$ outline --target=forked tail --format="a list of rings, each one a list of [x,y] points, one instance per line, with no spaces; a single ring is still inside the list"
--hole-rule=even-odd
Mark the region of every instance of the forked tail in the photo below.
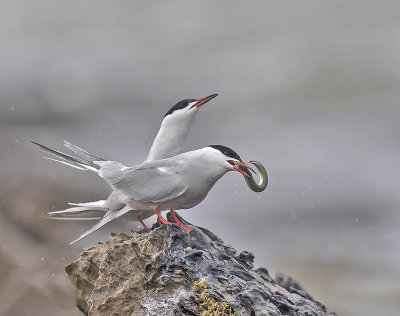
[[[72,206],[74,206],[63,210],[47,212],[43,217],[54,220],[84,221],[89,220],[101,220],[108,210],[108,208],[104,206],[105,200],[100,200],[95,202],[81,203],[67,203]]]
[[[105,161],[105,159],[97,157],[78,147],[64,140],[64,146],[71,150],[75,155],[75,156],[70,155],[57,151],[38,143],[34,141],[30,141],[34,144],[38,146],[43,150],[47,152],[52,154],[61,159],[62,160],[46,157],[43,158],[59,162],[77,169],[86,171],[91,172],[97,174],[99,173],[100,166],[95,163],[95,161]]]

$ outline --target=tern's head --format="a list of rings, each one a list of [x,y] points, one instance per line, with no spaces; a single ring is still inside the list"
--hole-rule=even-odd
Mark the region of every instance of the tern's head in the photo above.
[[[211,100],[211,99],[215,98],[218,94],[214,94],[198,99],[199,100],[193,99],[189,99],[181,100],[170,109],[166,114],[163,120],[185,120],[195,116],[200,107]]]
[[[245,176],[247,177],[251,177],[248,170],[249,166],[245,163],[244,163],[240,157],[235,151],[228,147],[221,145],[211,145],[208,147],[213,150],[216,157],[224,166],[226,168],[229,170],[235,170],[241,173]]]
[[[188,99],[180,101],[169,110],[162,121],[161,126],[151,148],[148,156],[146,160],[149,161],[167,158],[181,153],[183,144],[195,117],[200,107],[218,95],[214,94],[197,100],[195,99]]]

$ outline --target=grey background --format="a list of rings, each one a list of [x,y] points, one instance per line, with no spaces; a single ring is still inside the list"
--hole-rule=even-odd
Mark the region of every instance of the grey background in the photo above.
[[[0,315],[80,315],[74,304],[73,293],[62,267],[85,247],[105,239],[109,233],[135,229],[137,224],[120,220],[73,247],[67,244],[89,227],[90,223],[50,222],[39,217],[44,211],[64,209],[68,202],[81,202],[104,198],[110,191],[101,179],[42,159],[43,154],[28,142],[32,139],[60,149],[64,138],[100,156],[132,165],[144,160],[164,113],[180,99],[219,93],[219,97],[202,108],[185,145],[188,150],[216,143],[232,146],[245,160],[254,159],[262,161],[269,171],[270,187],[261,194],[251,193],[240,175],[231,172],[217,184],[204,202],[193,209],[180,212],[187,220],[210,229],[239,250],[248,249],[256,254],[256,266],[266,266],[272,274],[278,270],[296,277],[313,296],[341,315],[394,315],[400,312],[399,158],[400,6],[397,1],[201,1],[14,1],[1,1],[0,25]]]

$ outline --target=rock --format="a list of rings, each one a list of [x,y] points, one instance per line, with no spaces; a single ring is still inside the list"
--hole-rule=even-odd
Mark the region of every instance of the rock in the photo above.
[[[265,268],[253,269],[254,254],[246,251],[239,254],[215,235],[206,229],[191,225],[194,229],[189,235],[179,227],[164,225],[149,232],[134,233],[130,236],[123,234],[112,234],[105,244],[99,243],[87,249],[74,261],[67,266],[66,270],[75,288],[78,308],[87,315],[150,315],[154,316],[171,315],[220,315],[224,316],[243,315],[300,315],[304,316],[319,315],[335,315],[313,299],[298,283],[289,277],[280,276],[277,283],[272,279]]]
[[[292,293],[295,293],[303,297],[308,299],[313,300],[312,296],[304,289],[298,281],[287,275],[280,272],[277,272],[275,278],[275,282],[287,290]]]

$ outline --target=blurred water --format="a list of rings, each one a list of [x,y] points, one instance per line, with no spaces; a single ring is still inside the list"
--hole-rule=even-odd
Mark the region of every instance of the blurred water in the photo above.
[[[127,2],[88,1],[73,5],[67,1],[21,1],[4,1],[0,15],[0,204],[0,277],[5,280],[0,287],[0,314],[78,315],[62,266],[84,247],[106,238],[110,231],[127,231],[135,225],[120,220],[73,248],[66,245],[88,227],[87,223],[76,224],[47,222],[38,217],[43,211],[65,208],[68,201],[88,201],[105,197],[109,190],[102,180],[41,159],[42,154],[28,142],[33,139],[61,149],[62,140],[66,139],[100,156],[135,165],[145,158],[163,115],[177,100],[219,92],[219,97],[206,105],[199,114],[187,142],[187,150],[218,143],[233,147],[245,160],[254,159],[262,161],[269,171],[270,187],[261,194],[252,193],[238,174],[228,174],[215,187],[204,202],[194,209],[181,212],[189,221],[207,227],[238,249],[247,249],[255,252],[257,265],[285,272],[300,280],[314,297],[342,315],[394,315],[400,311],[399,196],[398,172],[400,128],[399,119],[400,40],[399,3],[392,1],[283,2],[277,1],[231,2],[145,1]]]

